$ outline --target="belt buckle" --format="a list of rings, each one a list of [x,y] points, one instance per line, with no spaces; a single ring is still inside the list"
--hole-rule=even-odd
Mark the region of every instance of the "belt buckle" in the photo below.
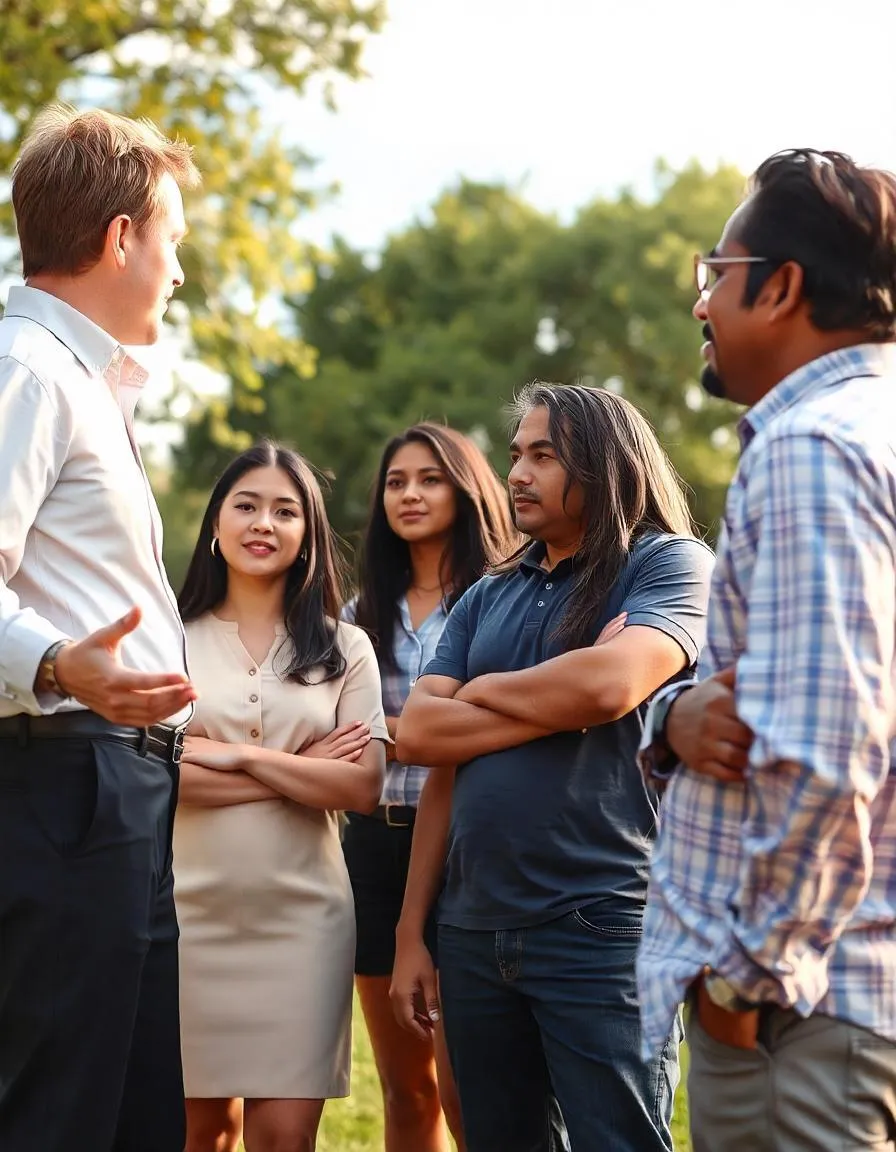
[[[177,766],[181,761],[184,748],[185,732],[184,728],[179,728],[174,731],[171,747],[170,755],[172,765]]]
[[[405,807],[396,803],[387,803],[385,806],[386,825],[393,828],[406,828],[410,827],[409,822],[405,822],[393,821],[391,817],[391,808]]]

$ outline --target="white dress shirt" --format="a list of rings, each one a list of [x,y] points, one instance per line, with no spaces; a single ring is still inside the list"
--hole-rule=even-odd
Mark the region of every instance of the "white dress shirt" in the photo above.
[[[50,294],[28,287],[13,287],[0,326],[0,716],[49,713],[81,706],[48,693],[36,698],[33,685],[40,659],[51,644],[63,638],[79,639],[114,621],[136,604],[144,613],[139,627],[123,639],[119,652],[124,665],[143,672],[170,673],[185,671],[184,633],[162,562],[162,525],[134,438],[134,411],[147,375],[114,339],[79,312]]]

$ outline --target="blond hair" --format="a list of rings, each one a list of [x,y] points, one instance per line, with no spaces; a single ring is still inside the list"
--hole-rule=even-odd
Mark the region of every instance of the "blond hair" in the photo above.
[[[80,274],[99,262],[109,224],[120,215],[128,216],[139,231],[152,222],[158,209],[159,183],[166,172],[183,188],[195,187],[201,178],[192,158],[192,148],[181,140],[169,140],[148,120],[135,120],[100,110],[79,111],[67,105],[53,104],[39,113],[24,141],[12,175],[12,198],[26,278],[39,273]]]

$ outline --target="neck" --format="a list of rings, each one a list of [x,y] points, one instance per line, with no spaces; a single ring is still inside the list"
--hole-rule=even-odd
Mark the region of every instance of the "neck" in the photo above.
[[[64,302],[90,320],[119,343],[127,343],[117,330],[119,313],[110,300],[108,288],[102,285],[89,273],[73,276],[45,273],[29,277],[26,281],[27,286],[40,290]]]
[[[444,561],[445,553],[445,539],[437,539],[418,542],[409,545],[411,568],[411,588],[430,591],[445,588],[449,580]]]
[[[223,601],[216,607],[216,614],[223,619],[244,623],[282,623],[284,616],[285,575],[269,581],[246,576],[231,569],[228,572],[227,591]]]
[[[553,570],[560,562],[573,556],[580,550],[582,543],[582,536],[572,540],[552,542],[545,541],[546,553],[544,565],[548,571]]]

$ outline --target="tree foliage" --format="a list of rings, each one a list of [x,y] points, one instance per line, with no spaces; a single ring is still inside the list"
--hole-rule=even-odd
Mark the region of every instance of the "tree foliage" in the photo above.
[[[375,262],[339,241],[330,256],[315,263],[313,287],[289,301],[299,333],[318,353],[313,375],[303,378],[287,367],[271,371],[251,406],[236,397],[215,402],[192,422],[177,457],[178,487],[206,487],[237,445],[265,433],[290,441],[335,477],[329,507],[338,530],[350,535],[362,525],[375,461],[387,436],[422,417],[440,418],[483,437],[499,469],[506,469],[506,405],[520,384],[535,378],[564,382],[581,381],[619,389],[649,416],[675,463],[693,489],[695,514],[712,532],[735,456],[731,406],[704,398],[698,384],[700,331],[693,317],[692,254],[713,244],[743,187],[743,176],[728,167],[708,174],[695,164],[676,174],[659,165],[656,174],[656,195],[647,201],[627,191],[584,207],[569,224],[541,213],[507,188],[463,182],[437,199],[429,215],[388,240]]]
[[[238,393],[258,389],[263,366],[286,362],[299,375],[312,371],[314,351],[263,318],[262,302],[283,292],[299,292],[307,283],[307,261],[293,222],[313,197],[307,187],[309,158],[269,126],[272,106],[287,93],[303,93],[316,77],[326,86],[338,72],[357,78],[364,36],[381,27],[383,0],[80,0],[0,0],[0,173],[9,171],[23,135],[37,110],[55,98],[83,106],[97,104],[132,115],[149,117],[170,134],[179,134],[193,144],[205,184],[189,205],[191,240],[185,251],[186,286],[179,295],[188,307],[196,357],[230,377]],[[0,234],[13,235],[11,205],[0,187]]]

